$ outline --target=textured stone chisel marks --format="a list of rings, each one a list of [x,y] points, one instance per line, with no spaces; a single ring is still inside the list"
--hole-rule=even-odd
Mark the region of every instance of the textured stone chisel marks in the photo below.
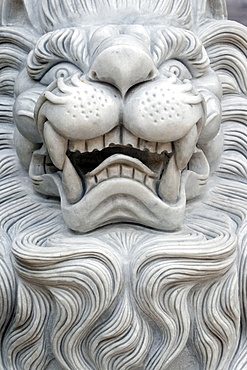
[[[2,0],[0,7],[0,299],[0,366],[2,370],[240,370],[247,368],[246,307],[247,164],[246,159],[247,137],[247,29],[242,25],[227,19],[226,0],[118,0],[20,0]]]

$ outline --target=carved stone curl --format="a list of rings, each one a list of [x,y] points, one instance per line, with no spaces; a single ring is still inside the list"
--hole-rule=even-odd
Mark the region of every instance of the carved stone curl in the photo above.
[[[59,369],[76,370],[200,370],[242,370],[247,366],[245,308],[246,252],[246,142],[247,47],[245,26],[227,20],[225,1],[201,0],[110,1],[106,0],[25,0],[18,2],[3,0],[1,5],[0,50],[0,121],[0,220],[0,297],[0,364],[2,369],[29,370]]]

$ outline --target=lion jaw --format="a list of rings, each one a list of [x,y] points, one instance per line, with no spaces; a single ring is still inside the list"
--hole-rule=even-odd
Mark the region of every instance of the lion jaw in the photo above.
[[[44,144],[55,167],[61,171],[61,180],[55,175],[42,175],[53,176],[62,201],[62,210],[68,226],[75,230],[84,232],[109,223],[124,222],[139,223],[159,229],[173,230],[179,227],[182,221],[186,200],[186,179],[193,177],[200,192],[207,179],[209,170],[202,152],[195,147],[204,123],[205,116],[202,103],[203,99],[197,92],[189,81],[181,82],[175,76],[158,78],[135,87],[133,87],[123,100],[115,88],[92,82],[81,76],[75,75],[67,79],[60,79],[48,87],[36,105],[36,120],[41,133],[44,138]],[[44,192],[42,182],[37,185],[36,167],[31,165],[31,176],[38,191]],[[193,171],[198,165],[198,161],[203,163],[203,174]],[[189,161],[191,169],[187,168]]]

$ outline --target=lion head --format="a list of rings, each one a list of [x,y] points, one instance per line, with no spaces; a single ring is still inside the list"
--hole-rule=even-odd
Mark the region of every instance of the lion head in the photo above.
[[[0,298],[0,369],[135,370],[176,370],[182,366],[187,369],[240,370],[246,367],[246,233],[247,227],[246,196],[247,48],[245,27],[226,19],[225,1],[203,0],[111,0],[3,0],[1,4],[0,59]],[[60,209],[60,200],[63,217],[69,228],[65,228]]]
[[[57,8],[65,7],[64,14],[58,14],[44,2],[40,6],[42,33],[37,39],[27,58],[26,64],[16,80],[15,87],[14,121],[17,128],[15,143],[20,159],[29,169],[29,175],[35,189],[40,193],[61,198],[61,207],[66,224],[73,230],[85,232],[110,223],[128,222],[168,231],[174,230],[182,225],[186,202],[202,194],[222,151],[221,112],[222,86],[216,72],[211,68],[210,61],[202,41],[192,30],[192,21],[187,2],[160,1],[158,6],[155,2],[147,10],[145,5],[132,1],[131,13],[126,13],[126,6],[122,3],[104,8],[102,21],[102,4],[89,12],[80,2],[75,1],[76,10],[66,2]],[[111,20],[105,26],[105,16]],[[70,26],[66,26],[69,14]]]

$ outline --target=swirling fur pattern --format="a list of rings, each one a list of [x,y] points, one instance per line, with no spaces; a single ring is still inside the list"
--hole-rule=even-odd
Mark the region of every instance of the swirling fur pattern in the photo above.
[[[247,265],[247,219],[246,200],[247,196],[246,135],[247,116],[246,99],[246,29],[234,22],[212,20],[199,26],[199,34],[205,45],[212,65],[222,80],[224,95],[222,104],[224,140],[224,150],[219,167],[204,198],[188,205],[183,229],[174,233],[163,233],[125,225],[113,228],[107,227],[87,235],[76,235],[65,229],[58,205],[54,200],[39,197],[26,186],[27,176],[19,165],[13,146],[13,132],[12,113],[14,80],[32,45],[34,35],[29,32],[21,38],[17,28],[0,30],[1,39],[0,50],[6,40],[15,47],[10,47],[11,61],[8,67],[4,58],[0,62],[2,68],[0,94],[1,125],[0,130],[0,294],[0,365],[3,370],[42,370],[46,369],[89,370],[169,370],[188,345],[192,348],[198,364],[198,369],[209,370],[244,370],[247,366],[247,291],[246,287]],[[234,70],[229,60],[221,61],[217,57],[219,43],[225,43],[226,50],[237,45],[239,62]],[[187,7],[180,10],[187,17]]]
[[[153,234],[140,228],[121,227],[117,230],[102,231],[84,237],[61,233],[47,238],[43,227],[35,231],[19,233],[13,245],[13,252],[19,277],[29,285],[45,287],[53,305],[53,320],[50,331],[52,352],[63,369],[129,369],[133,368],[156,369],[165,369],[176,358],[186,345],[190,334],[192,320],[191,309],[196,313],[203,307],[205,314],[211,315],[215,308],[215,301],[220,300],[214,320],[208,317],[209,329],[202,328],[199,334],[211,337],[211,342],[220,336],[219,342],[229,343],[224,365],[235,348],[239,330],[239,308],[237,292],[237,275],[235,270],[236,246],[236,236],[218,225],[212,230],[212,224],[198,221],[194,228],[173,235]],[[190,298],[200,294],[203,289],[210,292],[208,300],[204,297],[204,304],[198,303],[199,298]],[[123,238],[128,246],[124,255],[121,253]],[[226,307],[220,307],[228,296]],[[211,365],[211,358],[207,358],[209,363],[208,369]],[[223,322],[222,334],[219,329]],[[229,353],[230,343],[233,348]],[[22,366],[21,362],[16,359],[17,363]],[[30,320],[27,312],[26,317]],[[221,351],[219,347],[218,356]]]

